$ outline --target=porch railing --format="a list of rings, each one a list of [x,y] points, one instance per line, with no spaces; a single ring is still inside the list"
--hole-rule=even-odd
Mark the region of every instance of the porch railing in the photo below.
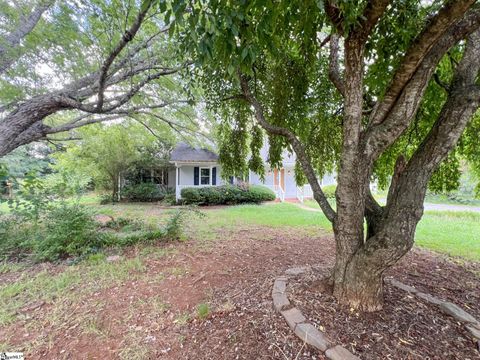
[[[313,193],[310,185],[308,184],[303,186],[297,187],[296,192],[297,199],[302,203],[303,203],[306,198],[313,198]]]
[[[280,186],[282,185],[274,185],[274,186],[276,189],[277,196],[280,200],[282,202],[286,201],[285,200],[285,190]]]

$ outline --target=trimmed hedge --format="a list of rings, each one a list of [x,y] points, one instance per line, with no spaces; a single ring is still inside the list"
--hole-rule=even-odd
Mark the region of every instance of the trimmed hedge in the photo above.
[[[160,187],[153,183],[140,183],[136,184],[130,184],[125,186],[121,191],[122,197],[129,201],[148,202],[160,201],[164,199],[166,195],[166,191],[161,189]]]
[[[185,188],[181,190],[182,202],[184,204],[211,205],[229,204],[258,203],[275,200],[275,195],[273,191],[263,186],[259,186],[255,185],[251,186],[223,185],[224,186],[202,187],[195,187]]]

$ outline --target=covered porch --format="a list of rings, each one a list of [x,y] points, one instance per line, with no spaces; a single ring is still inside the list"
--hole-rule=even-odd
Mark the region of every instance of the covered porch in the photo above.
[[[222,185],[222,180],[220,177],[220,166],[215,162],[198,162],[194,163],[188,162],[174,162],[175,170],[175,192],[177,201],[181,199],[181,193],[182,189],[190,187],[206,187]]]

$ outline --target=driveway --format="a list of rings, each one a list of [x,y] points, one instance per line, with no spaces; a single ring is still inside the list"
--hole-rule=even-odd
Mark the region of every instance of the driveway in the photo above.
[[[480,213],[480,207],[476,206],[464,205],[446,204],[442,204],[424,203],[424,207],[425,211],[447,211],[470,212],[475,212]],[[320,212],[321,210],[316,208],[312,208],[299,203],[298,206],[305,210],[312,211]],[[385,199],[379,199],[379,204],[384,205],[385,203]]]
[[[473,206],[467,205],[444,204],[440,204],[424,203],[425,210],[428,211],[463,211],[480,212],[480,207]]]

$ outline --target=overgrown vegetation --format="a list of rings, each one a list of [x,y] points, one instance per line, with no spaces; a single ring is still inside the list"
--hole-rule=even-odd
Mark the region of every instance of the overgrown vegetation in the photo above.
[[[224,185],[216,187],[184,188],[181,193],[183,203],[186,204],[211,205],[230,204],[256,203],[257,204],[266,201],[271,201],[275,200],[275,194],[269,189],[263,186]]]
[[[7,201],[11,212],[7,215],[0,216],[0,252],[6,259],[27,257],[37,261],[53,261],[70,257],[83,257],[89,254],[95,253],[106,247],[131,245],[141,242],[148,242],[173,240],[182,238],[182,228],[185,220],[192,211],[188,209],[177,210],[163,226],[148,224],[140,220],[128,218],[120,218],[101,223],[95,219],[95,212],[79,203],[79,197],[73,200],[58,196],[58,187],[53,188],[57,193],[53,193],[51,188],[47,187],[45,181],[30,174],[21,184],[15,198]],[[61,188],[68,189],[69,185],[65,184]]]

